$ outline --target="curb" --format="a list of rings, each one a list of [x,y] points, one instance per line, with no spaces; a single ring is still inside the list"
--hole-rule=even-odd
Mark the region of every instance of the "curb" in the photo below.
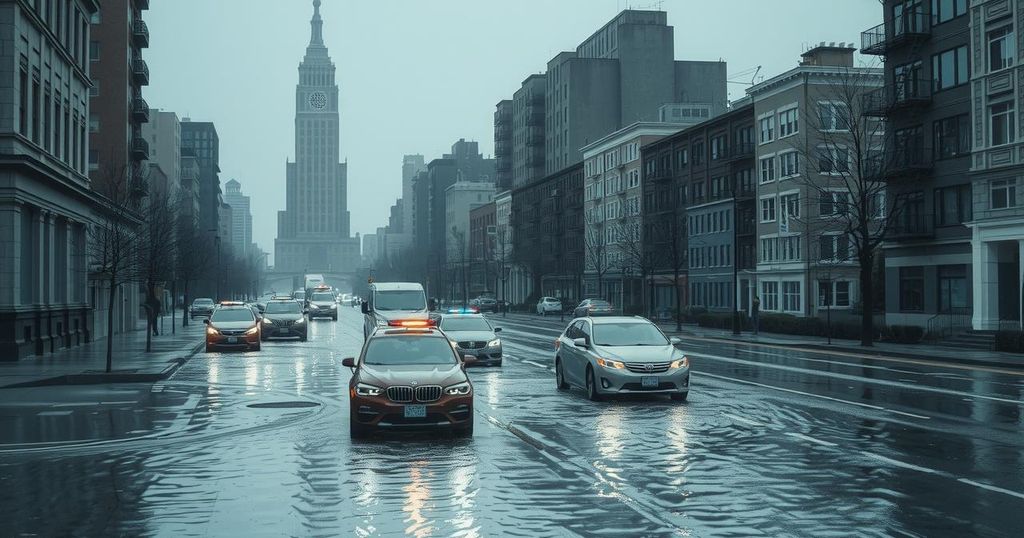
[[[165,380],[171,376],[203,347],[205,341],[200,341],[189,349],[185,356],[174,358],[159,372],[139,373],[135,372],[111,373],[89,373],[69,374],[48,378],[1,386],[0,389],[19,388],[30,388],[50,386],[92,385],[97,384],[128,383],[153,383]]]
[[[936,364],[947,363],[968,366],[978,366],[1004,369],[1024,372],[1024,364],[1008,364],[1004,362],[958,358],[938,358],[931,356],[899,351],[887,351],[881,352],[872,348],[862,349],[848,348],[844,346],[810,343],[760,342],[716,336],[704,336],[693,334],[680,333],[684,337],[699,338],[740,344],[770,346],[774,346],[811,351],[825,351],[855,354],[867,359],[901,358]]]

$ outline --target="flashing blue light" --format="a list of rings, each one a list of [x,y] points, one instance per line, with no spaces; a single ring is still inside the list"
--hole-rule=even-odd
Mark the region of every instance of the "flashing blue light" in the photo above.
[[[478,310],[471,308],[452,308],[447,311],[447,313],[452,314],[474,314],[478,313]]]

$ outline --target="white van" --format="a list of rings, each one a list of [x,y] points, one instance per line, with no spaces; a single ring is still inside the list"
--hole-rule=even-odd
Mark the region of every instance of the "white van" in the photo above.
[[[429,321],[428,307],[423,286],[419,283],[397,282],[380,282],[370,284],[368,296],[362,304],[362,311],[364,315],[364,339],[379,327],[386,327],[391,322],[397,322],[405,320],[414,321],[418,320]]]

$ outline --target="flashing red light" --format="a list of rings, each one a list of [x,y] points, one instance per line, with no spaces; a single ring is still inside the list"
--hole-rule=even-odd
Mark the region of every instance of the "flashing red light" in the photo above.
[[[390,320],[388,323],[389,326],[394,327],[417,328],[421,328],[434,326],[436,322],[432,320]]]

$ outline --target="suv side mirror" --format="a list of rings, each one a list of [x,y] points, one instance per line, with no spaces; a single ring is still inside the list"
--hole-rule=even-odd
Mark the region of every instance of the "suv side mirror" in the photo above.
[[[583,348],[587,348],[587,343],[585,338],[576,338],[572,340],[575,347]]]
[[[364,315],[369,313],[369,307],[367,302],[363,301],[362,303],[361,301],[361,311]]]
[[[342,365],[345,367],[354,368],[355,366],[355,361],[353,357],[347,357],[342,360]]]
[[[682,342],[680,338],[676,337],[670,337],[669,340],[671,345],[678,345]]]
[[[202,320],[205,325],[209,325],[210,324],[210,320],[209,318],[206,318]]]
[[[497,333],[502,331],[502,328],[500,327],[495,327],[493,330],[493,332]]]

